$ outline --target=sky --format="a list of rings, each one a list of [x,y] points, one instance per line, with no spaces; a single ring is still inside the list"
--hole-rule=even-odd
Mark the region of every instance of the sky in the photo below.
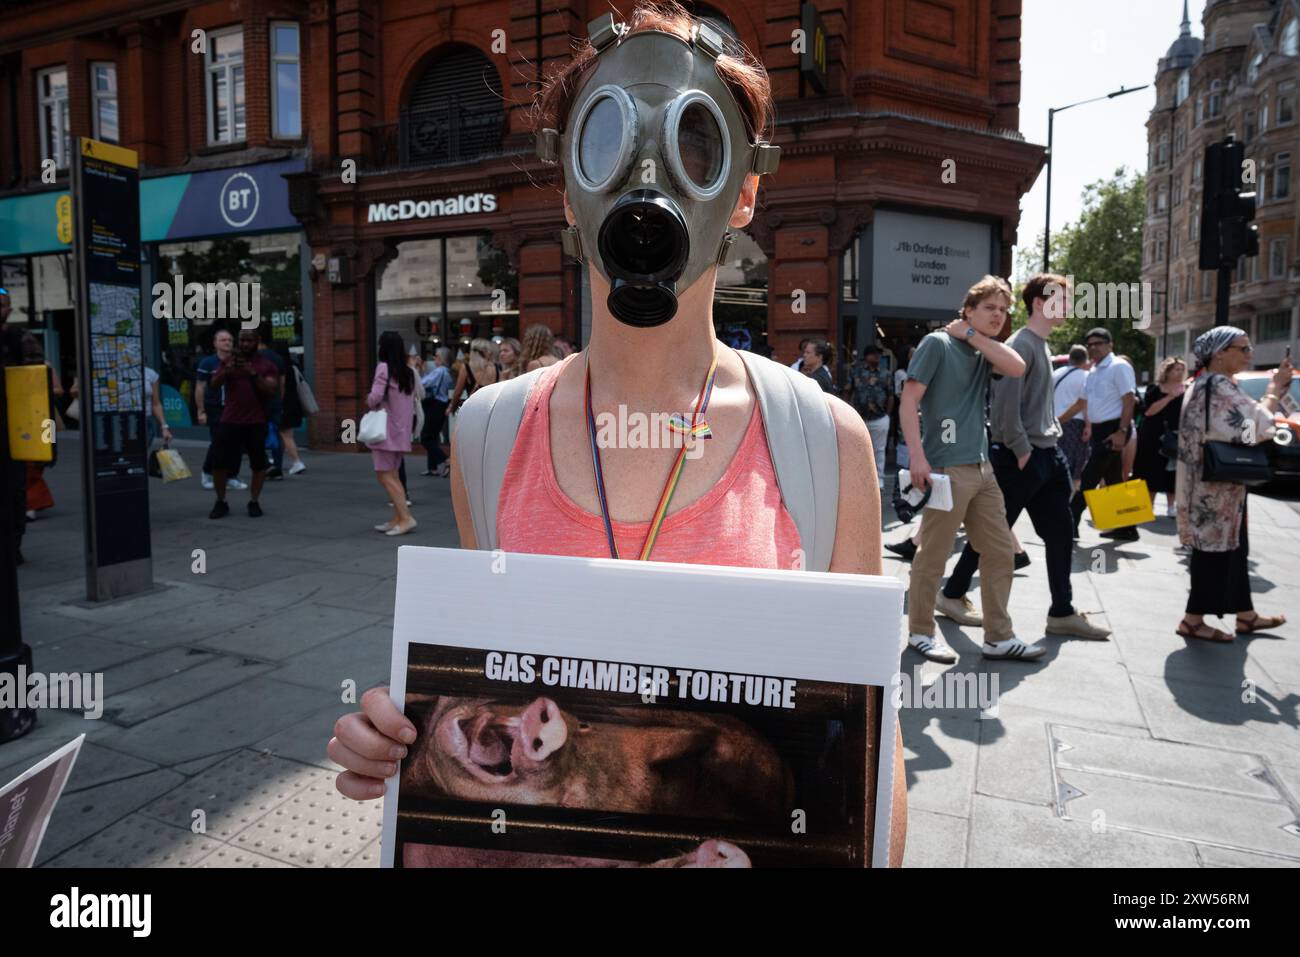
[[[1084,186],[1110,175],[1121,165],[1144,173],[1147,165],[1146,121],[1155,103],[1154,81],[1157,63],[1178,36],[1184,0],[1024,0],[1022,13],[1020,130],[1029,142],[1047,145],[1047,109],[1146,84],[1149,89],[1078,107],[1055,116],[1052,200],[1052,232],[1079,217]],[[1042,232],[1046,207],[1046,169],[1022,200],[1017,247],[1031,246]],[[1205,0],[1190,0],[1192,35],[1202,36],[1200,18]],[[1023,271],[1017,261],[1013,275]]]

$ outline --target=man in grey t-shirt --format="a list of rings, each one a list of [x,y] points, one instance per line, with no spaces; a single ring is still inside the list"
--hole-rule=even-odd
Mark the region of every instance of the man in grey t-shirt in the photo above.
[[[996,478],[1005,500],[1008,527],[1013,526],[1022,511],[1027,511],[1035,529],[1043,541],[1051,599],[1045,632],[1105,641],[1111,632],[1088,621],[1072,604],[1073,521],[1069,506],[1073,490],[1068,462],[1057,446],[1062,429],[1055,415],[1051,361],[1046,339],[1052,329],[1066,321],[1067,278],[1053,274],[1038,274],[1028,281],[1022,293],[1029,315],[1027,325],[1014,333],[1006,343],[1023,358],[1027,370],[1022,378],[1003,378],[993,384],[990,454]],[[937,611],[963,624],[979,624],[981,620],[967,596],[980,556],[968,542],[937,603]]]
[[[1001,493],[990,466],[983,405],[991,372],[1018,378],[1026,371],[1020,354],[994,339],[1006,322],[1012,299],[1009,286],[999,277],[987,276],[966,293],[960,318],[924,338],[910,362],[901,402],[900,421],[911,453],[910,472],[914,488],[927,489],[932,473],[948,477],[954,506],[951,511],[928,509],[923,513],[909,587],[909,644],[928,659],[951,664],[957,655],[935,631],[936,590],[959,527],[964,523],[970,540],[980,552],[981,590],[985,612],[983,655],[990,658],[1034,659],[1044,651],[1015,637],[1007,606],[1012,579],[1014,546]],[[921,418],[925,424],[924,440],[920,432]]]

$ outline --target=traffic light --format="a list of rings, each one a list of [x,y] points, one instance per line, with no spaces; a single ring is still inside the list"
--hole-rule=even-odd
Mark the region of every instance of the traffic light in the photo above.
[[[1221,143],[1210,144],[1206,149],[1203,173],[1204,189],[1200,235],[1199,266],[1203,271],[1235,266],[1238,257],[1256,255],[1259,251],[1258,228],[1254,223],[1256,195],[1252,187],[1242,182],[1245,159],[1245,148],[1230,135]]]

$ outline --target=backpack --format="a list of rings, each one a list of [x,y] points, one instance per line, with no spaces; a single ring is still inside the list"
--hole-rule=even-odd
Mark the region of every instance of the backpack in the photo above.
[[[755,389],[782,501],[799,530],[806,571],[828,571],[834,543],[839,496],[839,468],[836,432],[826,395],[815,381],[783,365],[752,352],[738,351]],[[456,443],[478,549],[497,549],[496,512],[501,486],[528,396],[544,368],[508,380],[481,387],[460,409],[456,429]]]

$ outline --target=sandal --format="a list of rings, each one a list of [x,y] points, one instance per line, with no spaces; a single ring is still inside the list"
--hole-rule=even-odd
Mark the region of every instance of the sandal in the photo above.
[[[1191,638],[1220,643],[1232,642],[1234,637],[1221,630],[1213,628],[1202,622],[1194,626],[1184,619],[1180,621],[1175,633],[1184,638]]]
[[[1262,616],[1255,612],[1253,619],[1245,619],[1241,616],[1237,615],[1235,629],[1237,634],[1250,634],[1263,631],[1265,632],[1279,627],[1287,622],[1285,615],[1269,616]]]

